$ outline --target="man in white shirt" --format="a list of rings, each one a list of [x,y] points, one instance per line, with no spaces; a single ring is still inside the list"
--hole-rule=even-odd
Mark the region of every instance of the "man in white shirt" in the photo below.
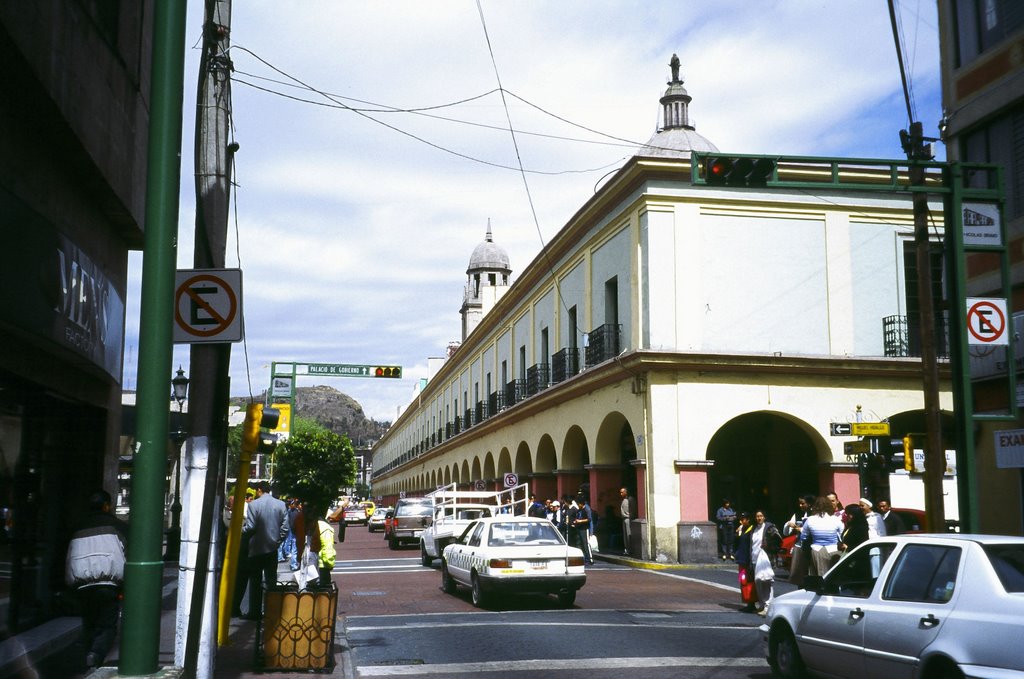
[[[868,535],[869,539],[873,539],[886,536],[886,528],[882,516],[873,511],[873,505],[868,499],[861,497],[858,503],[864,512],[868,527]]]

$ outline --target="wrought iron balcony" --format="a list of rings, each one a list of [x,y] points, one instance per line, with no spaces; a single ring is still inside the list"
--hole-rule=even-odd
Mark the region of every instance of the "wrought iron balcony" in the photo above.
[[[904,315],[893,315],[882,318],[883,327],[884,357],[921,357],[921,337],[919,321],[915,318],[909,318]],[[935,342],[937,358],[949,358],[948,329],[948,319],[940,316],[935,319],[937,324]]]
[[[555,353],[552,357],[552,384],[557,384],[574,375],[579,372],[579,349],[567,347]]]
[[[527,369],[527,383],[526,387],[527,395],[533,395],[547,388],[550,383],[550,369],[548,363],[539,363]]]
[[[593,330],[588,333],[588,345],[585,351],[585,364],[588,369],[619,354],[619,349],[621,328],[621,324],[605,324]]]
[[[510,407],[523,400],[526,396],[525,385],[524,381],[516,379],[509,382],[505,385],[504,392],[506,407]]]

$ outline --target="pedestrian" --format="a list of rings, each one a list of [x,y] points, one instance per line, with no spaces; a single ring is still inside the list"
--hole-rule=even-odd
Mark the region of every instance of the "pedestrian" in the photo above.
[[[817,500],[804,523],[802,532],[803,538],[802,548],[809,550],[810,556],[808,567],[808,575],[824,575],[839,557],[839,548],[840,534],[843,528],[843,523],[836,515],[833,509],[833,503],[826,495]]]
[[[294,521],[299,511],[300,501],[296,498],[292,497],[287,501],[288,513],[288,531],[285,538],[280,547],[278,558],[279,562],[287,561],[291,571],[297,570],[297,554],[298,554],[294,529]]]
[[[576,503],[578,507],[573,524],[573,529],[576,535],[577,546],[584,552],[585,565],[593,565],[593,557],[591,547],[589,540],[590,530],[592,523],[592,512],[588,501],[583,495],[577,497]]]
[[[303,535],[296,535],[297,543],[301,537],[301,543],[297,547],[300,562],[305,549],[309,547],[311,554],[316,554],[317,562],[317,568],[319,576],[316,585],[321,588],[329,589],[332,582],[331,572],[336,562],[335,533],[334,528],[325,516],[321,518],[322,512],[313,505],[305,504],[302,514],[303,520],[296,522],[302,530]]]
[[[878,501],[878,512],[882,517],[885,527],[887,536],[892,536],[902,534],[906,529],[900,516],[892,511],[891,504],[888,499],[883,499]]]
[[[746,612],[752,612],[756,610],[757,595],[754,580],[754,555],[752,547],[752,537],[753,527],[750,520],[750,515],[746,512],[740,512],[738,516],[738,525],[735,530],[736,535],[734,559],[738,567],[738,577],[740,585],[741,601],[745,606],[742,610]]]
[[[239,545],[236,564],[235,577],[235,586],[232,598],[232,617],[244,618],[241,607],[250,580],[249,565],[249,546],[252,534],[245,531],[245,521],[248,516],[249,506],[255,496],[255,490],[247,488],[244,501],[242,505],[242,531],[239,536]],[[225,519],[226,528],[230,526],[234,503],[234,493],[227,497],[227,509]]]
[[[800,587],[807,573],[809,560],[807,551],[802,545],[802,535],[803,525],[816,499],[814,495],[803,495],[797,499],[798,508],[783,527],[782,533],[784,537],[796,536],[795,541],[792,546],[789,573],[789,582]]]
[[[256,497],[249,505],[243,531],[250,533],[248,566],[249,574],[249,606],[246,618],[256,620],[262,617],[263,588],[277,584],[277,563],[276,558],[278,547],[288,533],[288,512],[285,503],[271,495],[269,482],[261,481],[256,484]]]
[[[736,513],[732,506],[729,498],[723,498],[722,504],[716,512],[716,523],[718,528],[719,544],[719,553],[722,560],[731,560],[735,561],[734,546],[736,535]]]
[[[527,515],[534,518],[544,518],[545,514],[545,506],[539,501],[535,495],[530,495],[530,503],[527,511]]]
[[[575,528],[575,523],[579,510],[579,506],[575,500],[567,495],[563,496],[563,508],[565,512],[566,534],[568,545],[583,549],[578,543],[578,534]]]
[[[553,500],[550,505],[551,513],[548,518],[555,526],[557,528],[564,538],[566,534],[564,527],[565,525],[565,517],[561,507],[561,503],[557,500]]]
[[[65,567],[66,584],[76,589],[82,612],[82,629],[79,643],[86,667],[92,669],[102,664],[114,643],[120,611],[119,601],[126,560],[127,525],[113,515],[111,495],[103,489],[93,492],[88,499],[88,512],[73,534],[69,544]]]
[[[632,536],[631,521],[637,518],[637,506],[635,498],[630,494],[626,487],[620,488],[620,513],[622,522],[623,555],[630,556],[632,552]]]
[[[782,537],[776,526],[767,520],[765,513],[761,510],[757,510],[754,515],[755,520],[751,534],[751,557],[757,602],[755,604],[759,615],[766,616],[770,604],[773,597],[773,588],[775,576],[774,569],[774,560],[782,546]]]
[[[880,514],[873,511],[873,506],[870,500],[863,497],[859,499],[858,505],[862,510],[867,523],[868,533],[868,538],[871,539],[887,536],[887,533],[884,521]]]
[[[838,548],[842,552],[847,553],[862,543],[868,540],[870,536],[870,525],[861,504],[851,504],[845,507],[845,512],[848,519],[841,534]]]
[[[838,499],[837,495],[834,491],[826,494],[826,499],[828,500],[832,515],[841,520],[845,520],[844,515],[844,504]]]

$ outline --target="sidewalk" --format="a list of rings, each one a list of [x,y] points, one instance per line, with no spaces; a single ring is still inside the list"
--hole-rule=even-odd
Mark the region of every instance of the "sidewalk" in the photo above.
[[[82,626],[78,617],[62,617],[51,621],[31,632],[17,636],[17,652],[21,654],[20,662],[17,657],[8,658],[9,664],[0,661],[3,676],[36,676],[28,673],[34,670],[40,679],[113,679],[121,676],[117,668],[120,650],[117,642],[101,667],[85,675],[74,645]],[[232,619],[229,624],[229,643],[216,650],[214,676],[218,679],[240,679],[269,676],[279,679],[287,679],[311,676],[309,671],[283,672],[277,671],[262,673],[255,671],[255,659],[257,622],[241,619]],[[176,616],[178,567],[168,563],[165,567],[160,618],[158,673],[147,676],[159,679],[176,679],[183,676],[183,669],[175,666]],[[321,675],[351,679],[355,677],[344,632],[344,617],[338,616],[335,625],[334,655],[335,665],[333,672]],[[279,582],[291,581],[293,576],[286,564],[279,564]],[[23,675],[18,672],[23,669],[28,671]]]

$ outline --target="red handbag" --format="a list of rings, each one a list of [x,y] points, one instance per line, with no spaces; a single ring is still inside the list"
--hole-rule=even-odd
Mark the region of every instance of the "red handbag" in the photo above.
[[[757,596],[754,582],[751,574],[746,567],[740,567],[738,576],[739,580],[742,602],[748,604],[753,604],[757,602]]]

